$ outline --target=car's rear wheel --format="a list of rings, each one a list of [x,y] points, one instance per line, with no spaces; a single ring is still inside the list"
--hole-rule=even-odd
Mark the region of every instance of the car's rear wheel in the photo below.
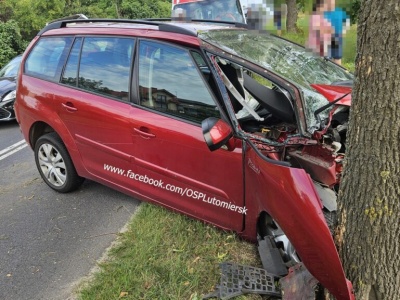
[[[52,132],[53,133],[48,133],[40,137],[35,144],[34,152],[36,164],[41,176],[48,186],[57,191],[62,193],[66,193],[77,189],[82,183],[84,179],[78,175],[67,150],[61,139],[56,133]]]

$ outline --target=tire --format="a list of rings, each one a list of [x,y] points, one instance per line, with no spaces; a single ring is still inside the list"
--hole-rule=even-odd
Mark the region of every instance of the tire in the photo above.
[[[265,236],[273,237],[274,240],[278,249],[280,249],[281,255],[283,260],[287,267],[289,267],[301,262],[301,258],[297,254],[295,249],[288,238],[287,238],[285,234],[276,221],[266,214],[261,219],[258,227],[258,231],[262,238],[267,237]]]
[[[78,175],[66,148],[60,137],[54,132],[48,133],[40,137],[35,144],[34,153],[36,165],[41,176],[48,186],[54,190],[61,193],[67,193],[76,190],[82,183],[85,179]]]
[[[269,237],[273,237],[277,247],[279,248],[284,263],[288,269],[293,266],[301,262],[301,260],[293,246],[284,233],[276,221],[266,214],[259,219],[258,228],[258,233],[262,238]],[[324,291],[325,293],[324,287],[319,283],[314,286],[309,287],[314,290],[314,296],[312,299],[319,300],[324,300],[325,298]]]

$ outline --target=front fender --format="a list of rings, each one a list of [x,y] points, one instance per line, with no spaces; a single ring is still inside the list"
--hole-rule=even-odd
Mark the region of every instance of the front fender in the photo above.
[[[291,242],[307,268],[312,275],[338,299],[354,299],[350,282],[346,278],[334,242],[322,212],[322,205],[309,175],[303,170],[274,164],[262,158],[252,147],[246,150],[245,159],[246,207],[257,212],[266,211],[276,220]]]

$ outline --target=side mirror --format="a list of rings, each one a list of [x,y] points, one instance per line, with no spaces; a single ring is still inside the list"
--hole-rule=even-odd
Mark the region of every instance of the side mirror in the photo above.
[[[225,122],[223,120],[212,117],[210,117],[202,121],[202,129],[203,135],[207,145],[211,151],[217,150],[227,143],[229,139],[233,136],[232,128]]]

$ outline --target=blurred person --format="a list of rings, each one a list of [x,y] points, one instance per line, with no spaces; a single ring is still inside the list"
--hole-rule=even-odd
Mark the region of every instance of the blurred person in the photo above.
[[[313,5],[313,9],[309,21],[309,30],[308,39],[306,43],[306,47],[310,49],[314,52],[322,56],[327,56],[330,45],[333,32],[334,32],[331,23],[324,18],[324,13],[328,10],[328,5],[327,1],[331,0],[316,0]]]
[[[348,16],[345,11],[338,7],[335,8],[336,4],[335,0],[328,0],[328,10],[324,12],[324,17],[331,23],[334,30],[331,38],[331,42],[328,50],[329,54],[328,54],[337,64],[341,64],[343,53],[343,36],[348,28],[350,27],[350,20]]]
[[[238,10],[236,0],[223,0],[219,2],[223,4],[222,5],[221,10],[219,14],[216,18],[216,20],[226,21],[233,22],[243,22],[243,18],[239,13],[238,15]]]
[[[254,30],[265,31],[266,29],[267,22],[268,16],[266,11],[264,7],[260,4],[256,4],[252,3],[249,7],[248,5],[247,14],[247,24],[249,29]]]
[[[284,11],[285,0],[274,0],[274,5],[273,16],[274,26],[276,27],[278,36],[279,35],[280,37],[282,33],[282,18]]]
[[[187,20],[187,14],[186,10],[181,8],[177,8],[172,11],[172,20],[178,21],[182,21]]]

